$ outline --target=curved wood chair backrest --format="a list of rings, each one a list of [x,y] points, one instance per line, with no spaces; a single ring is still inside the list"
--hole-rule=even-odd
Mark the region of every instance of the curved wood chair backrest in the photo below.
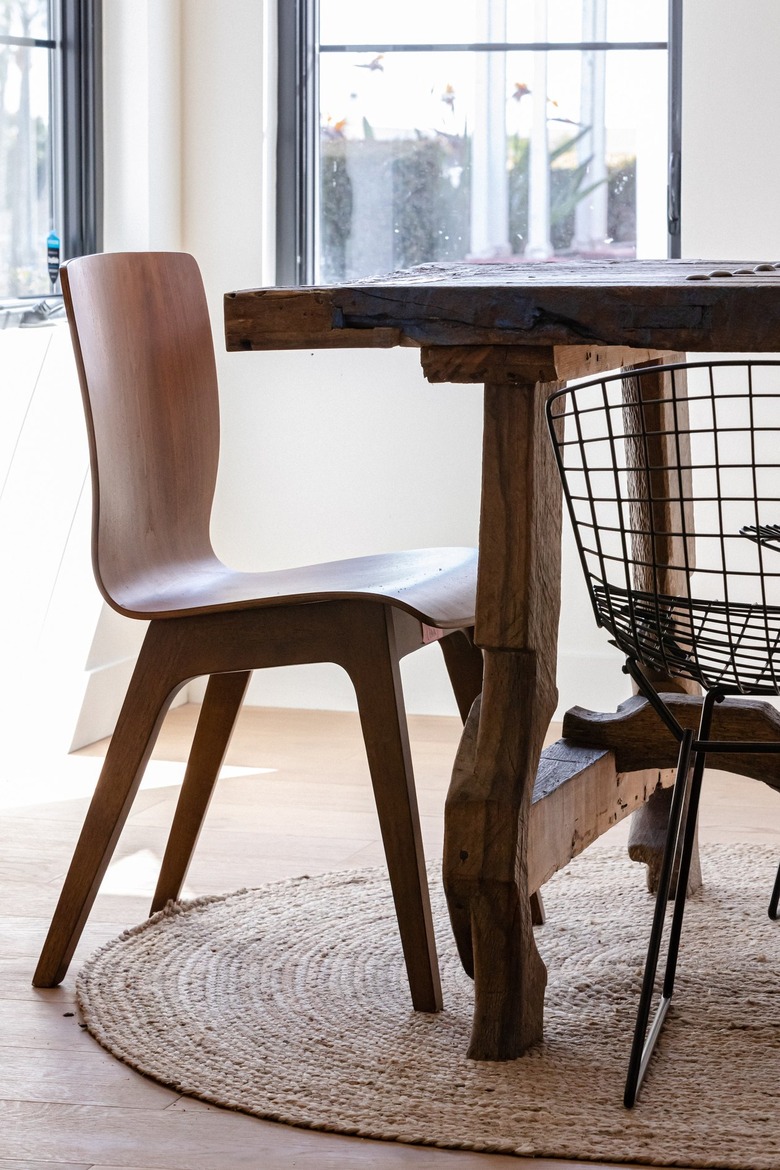
[[[138,598],[165,593],[166,582],[215,561],[209,538],[209,524],[217,471],[219,444],[218,386],[210,322],[202,280],[195,260],[185,253],[136,253],[99,254],[71,260],[62,269],[62,285],[74,346],[89,434],[93,495],[92,553],[97,585],[111,606],[133,616]]]

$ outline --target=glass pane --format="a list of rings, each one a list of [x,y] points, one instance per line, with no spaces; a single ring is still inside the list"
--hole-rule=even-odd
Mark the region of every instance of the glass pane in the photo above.
[[[321,278],[335,280],[402,267],[432,259],[462,259],[469,247],[470,194],[467,125],[474,88],[474,54],[387,54],[382,71],[359,69],[365,59],[357,54],[321,57]]]
[[[583,0],[530,0],[520,4],[507,4],[507,39],[512,42],[557,41],[580,41],[583,37]]]
[[[50,35],[50,0],[0,0],[0,34],[39,39],[48,39]]]
[[[47,269],[46,238],[51,226],[51,151],[49,101],[49,50],[0,45],[0,296],[19,296],[45,294],[51,290]]]
[[[320,38],[322,44],[365,44],[370,43],[405,44],[470,43],[477,39],[478,13],[484,6],[484,0],[416,0],[396,0],[391,4],[382,4],[365,0],[320,0]]]
[[[546,72],[542,54],[510,54],[507,75],[515,83],[507,120],[510,160],[510,240],[514,254],[524,250],[528,258],[545,258],[554,252],[584,257],[619,256],[628,258],[666,256],[667,58],[664,51],[559,53],[553,51],[546,55]],[[532,190],[544,182],[540,158],[546,150],[548,163],[547,223]],[[546,134],[540,123],[537,96],[542,89],[546,97]]]
[[[642,4],[637,4],[635,0],[609,0],[607,15],[607,39],[612,41],[635,42],[647,41],[666,42],[668,35],[668,0],[642,0]]]
[[[529,0],[519,4],[507,3],[507,40],[513,42],[529,42],[544,40],[552,42],[601,41],[605,40],[631,42],[666,41],[668,28],[668,0],[603,0]]]
[[[639,42],[644,41],[665,41],[667,34],[668,0],[584,0],[469,0],[397,0],[391,5],[372,3],[365,0],[320,0],[320,31],[322,44],[443,44],[503,41],[530,43],[540,40],[564,42],[602,40]]]
[[[507,258],[523,262],[566,256],[665,256],[667,53],[648,50],[631,52],[386,53],[378,68],[366,68],[365,54],[324,54],[321,60],[320,280],[342,280],[438,260],[484,261]]]

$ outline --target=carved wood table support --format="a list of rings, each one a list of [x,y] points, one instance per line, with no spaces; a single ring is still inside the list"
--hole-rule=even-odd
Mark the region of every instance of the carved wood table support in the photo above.
[[[476,701],[467,721],[456,760],[445,812],[444,878],[451,922],[464,969],[475,979],[475,1011],[468,1055],[474,1059],[512,1059],[541,1037],[546,972],[530,932],[526,908],[528,891],[538,891],[549,878],[622,818],[642,810],[653,794],[669,792],[675,769],[640,768],[619,772],[613,752],[561,739],[543,751],[537,765],[534,748],[527,738],[526,774],[536,773],[529,807],[527,786],[518,787],[517,762],[486,750],[485,732],[496,726],[500,708],[494,707],[490,720],[480,720],[481,699]],[[524,688],[522,682],[513,693],[505,678],[497,683],[509,698],[508,714],[519,725],[523,715]],[[499,787],[491,794],[491,782],[500,785],[502,772],[480,773],[491,761],[505,769],[506,788],[518,794],[512,802]],[[496,702],[496,692],[489,688],[482,694],[487,706]],[[507,655],[504,664],[513,663],[516,683],[519,655]],[[486,661],[501,663],[501,659],[488,653]],[[524,681],[532,683],[532,670]]]
[[[546,970],[536,948],[532,927],[527,862],[531,796],[544,734],[540,727],[551,704],[535,693],[536,676],[534,655],[486,652],[483,710],[488,716],[480,719],[472,771],[457,771],[446,802],[443,875],[453,929],[464,966],[475,979],[475,1008],[468,1056],[480,1060],[509,1060],[541,1038]],[[506,736],[501,719],[508,717],[515,731]]]
[[[477,733],[465,731],[446,804],[443,879],[453,929],[463,965],[475,980],[475,1008],[468,1056],[484,1060],[514,1059],[542,1037],[546,971],[534,942],[529,897],[552,872],[579,851],[574,838],[568,848],[555,839],[545,859],[552,864],[544,879],[529,881],[531,805],[544,738],[557,703],[556,674],[560,587],[561,489],[546,429],[545,400],[561,383],[553,380],[558,367],[571,377],[636,360],[636,355],[614,349],[607,354],[594,347],[556,351],[550,347],[422,347],[422,365],[429,382],[471,382],[485,378],[479,571],[475,639],[485,654],[485,679]],[[598,836],[596,802],[578,826],[585,844]]]
[[[475,979],[475,1007],[469,1057],[497,1061],[515,1057],[541,1038],[546,971],[533,938],[527,864],[531,800],[544,738],[557,703],[556,658],[560,592],[561,491],[546,430],[544,407],[547,397],[558,384],[540,380],[555,375],[552,349],[525,352],[516,348],[422,349],[423,368],[430,381],[471,381],[485,376],[480,545],[475,641],[485,653],[484,687],[472,770],[456,769],[445,807],[444,885],[460,955]]]
[[[634,696],[612,713],[599,713],[576,707],[565,713],[562,732],[568,743],[613,751],[617,771],[639,767],[669,769],[676,763],[678,744],[645,698]],[[712,737],[724,740],[780,741],[780,716],[772,705],[764,701],[727,698],[716,706],[713,717]],[[648,889],[656,890],[670,801],[670,789],[660,787],[635,814],[629,838],[629,854],[633,860],[647,863]],[[713,766],[762,781],[780,793],[780,757],[775,753],[747,753],[722,753],[716,757]],[[666,693],[666,701],[681,726],[695,731],[699,726],[702,697],[679,691]],[[702,883],[697,851],[687,892],[694,892]]]
[[[619,706],[616,712],[602,713],[575,707],[566,713],[563,724],[563,735],[570,743],[605,749],[614,753],[616,769],[630,771],[638,767],[672,768],[676,763],[678,748],[677,742],[644,697],[634,696]],[[733,741],[780,741],[780,715],[772,705],[762,700],[726,698],[714,708],[712,738]],[[720,753],[715,764],[719,769],[760,780],[780,792],[780,756],[776,753]],[[698,729],[702,697],[681,693],[665,695],[668,706],[683,728]]]

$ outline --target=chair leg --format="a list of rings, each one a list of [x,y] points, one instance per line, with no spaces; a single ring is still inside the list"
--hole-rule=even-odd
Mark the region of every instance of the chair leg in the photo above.
[[[462,721],[465,723],[474,700],[482,692],[483,674],[483,657],[481,649],[473,644],[473,629],[468,630],[457,630],[441,639],[439,643],[441,648]]]
[[[624,1106],[632,1108],[668,1011],[673,993],[690,870],[695,844],[699,801],[706,758],[705,751],[692,752],[693,732],[688,729],[682,739],[656,899],[653,921],[624,1095]],[[645,1040],[662,936],[673,873],[677,867],[677,882],[672,923],[669,937],[661,1000],[648,1035]],[[714,706],[722,696],[716,690],[708,692],[703,703],[698,735],[699,741],[708,739]],[[694,759],[692,771],[690,766],[692,754]]]
[[[686,731],[681,744],[666,839],[659,877],[652,925],[624,1094],[624,1104],[628,1109],[634,1106],[637,1093],[668,1009],[669,1000],[662,1000],[649,1035],[645,1041],[672,875],[676,857],[682,817],[686,801],[693,736],[692,731]]]
[[[534,926],[541,926],[545,924],[546,920],[546,913],[544,907],[541,890],[538,890],[530,895],[531,920]]]
[[[168,901],[179,897],[195,847],[251,676],[250,671],[211,675],[209,680],[190,753],[150,912],[154,913],[163,908]]]
[[[186,679],[172,678],[169,665],[175,651],[169,645],[164,622],[152,622],[147,632],[64,884],[33,979],[34,987],[53,987],[60,983],[64,977],[136,794],[162,722],[172,699]]]
[[[395,648],[392,614],[388,608],[371,605],[364,608],[363,621],[354,628],[355,652],[348,661],[341,659],[355,687],[362,728],[413,1004],[416,1011],[435,1012],[443,1006],[427,878],[398,660]]]
[[[780,901],[780,867],[779,865],[770,901],[768,911],[769,917],[774,920],[778,920],[778,904]]]
[[[695,848],[697,822],[706,754],[706,752],[697,752],[690,787],[688,806],[683,815],[682,838],[676,891],[667,956],[667,961],[662,992],[663,998],[670,1000],[673,994],[684,912],[687,904],[687,893],[692,860]]]

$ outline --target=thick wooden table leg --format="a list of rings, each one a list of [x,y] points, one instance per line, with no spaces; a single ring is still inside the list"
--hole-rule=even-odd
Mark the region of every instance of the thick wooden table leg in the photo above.
[[[479,575],[475,640],[485,651],[485,677],[473,772],[455,769],[445,811],[444,885],[462,959],[475,978],[475,1010],[469,1057],[486,1060],[513,1059],[541,1038],[546,971],[533,939],[527,870],[528,834],[531,800],[543,739],[556,705],[555,671],[560,592],[560,490],[544,419],[544,402],[554,386],[490,384],[485,387],[485,417]]]
[[[485,658],[485,682],[473,775],[456,777],[448,798],[445,815],[445,884],[454,928],[464,963],[475,979],[475,1009],[469,1057],[481,1060],[513,1059],[541,1038],[546,971],[533,939],[527,865],[530,800],[545,732],[555,705],[539,691],[533,655],[487,652]]]

